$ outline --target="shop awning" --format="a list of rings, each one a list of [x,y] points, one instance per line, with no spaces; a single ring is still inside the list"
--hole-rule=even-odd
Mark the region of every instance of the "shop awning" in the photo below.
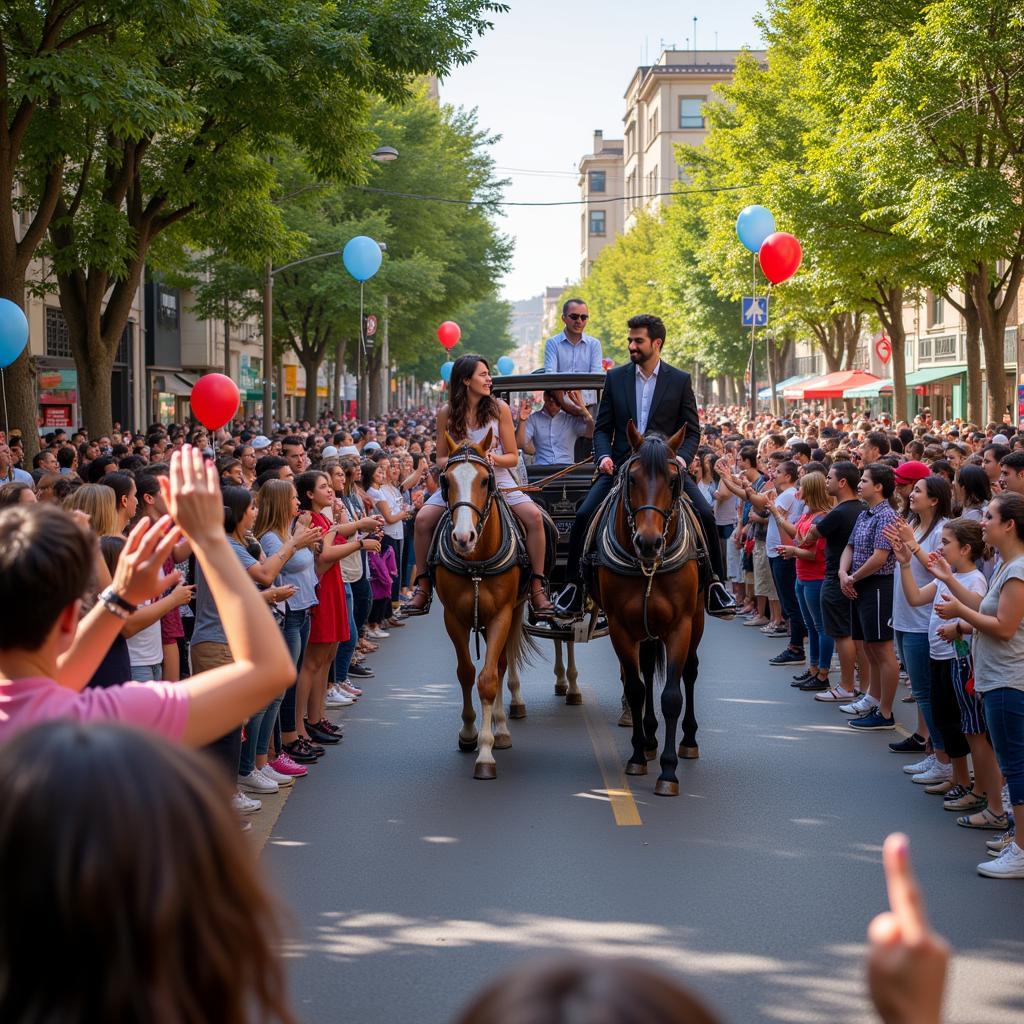
[[[796,390],[800,392],[799,399],[810,400],[842,399],[847,389],[869,385],[879,380],[878,376],[859,370],[841,370],[787,389],[784,395],[788,398],[788,392]]]
[[[851,399],[878,398],[883,394],[887,395],[892,393],[894,381],[888,377],[887,379],[881,379],[869,384],[847,389],[843,394],[844,399]]]
[[[930,367],[907,374],[906,381],[908,387],[918,386],[960,375],[966,373],[967,369],[966,364],[953,364],[953,365]]]
[[[783,394],[784,389],[812,379],[817,375],[812,374],[808,375],[799,375],[799,374],[787,378],[777,383],[775,387],[776,394]],[[771,396],[771,389],[768,387],[761,389],[758,393],[758,399],[763,400],[768,400]]]
[[[258,389],[249,389],[241,392],[242,401],[263,401],[263,393],[262,388]],[[272,399],[276,399],[276,387],[272,387]]]
[[[190,397],[194,381],[190,381],[188,377],[174,373],[168,372],[155,377],[155,389],[156,393],[168,394],[186,398]]]

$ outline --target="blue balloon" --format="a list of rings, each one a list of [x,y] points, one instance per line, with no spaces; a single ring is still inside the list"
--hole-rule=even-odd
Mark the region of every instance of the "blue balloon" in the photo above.
[[[504,355],[499,358],[496,363],[496,368],[499,375],[508,375],[514,370],[514,362],[511,357]]]
[[[447,383],[449,383],[454,365],[454,361],[447,361],[440,366],[440,375],[442,380]]]
[[[736,232],[739,239],[744,246],[753,253],[758,253],[763,243],[767,237],[776,231],[776,226],[773,214],[763,206],[757,205],[750,205],[741,210],[736,221]]]
[[[380,267],[382,262],[382,254],[380,246],[377,241],[366,236],[356,236],[346,243],[342,253],[344,265],[350,274],[358,281],[365,281],[373,277]]]
[[[9,300],[0,298],[0,367],[7,367],[17,359],[27,345],[29,334],[28,321],[22,309],[15,303]]]

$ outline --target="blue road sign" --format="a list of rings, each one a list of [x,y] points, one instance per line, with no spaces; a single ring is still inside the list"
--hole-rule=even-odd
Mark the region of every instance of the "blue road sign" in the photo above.
[[[765,327],[768,322],[768,297],[742,297],[742,327]]]

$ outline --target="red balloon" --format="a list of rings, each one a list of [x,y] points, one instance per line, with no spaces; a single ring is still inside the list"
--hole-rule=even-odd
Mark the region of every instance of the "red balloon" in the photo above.
[[[611,369],[615,365],[613,360],[609,358],[602,358],[602,368],[606,371]]]
[[[202,425],[211,430],[219,429],[231,421],[238,409],[240,401],[239,389],[229,377],[218,373],[211,373],[201,377],[193,387],[190,400],[193,413]]]
[[[760,265],[766,277],[774,284],[778,284],[790,278],[800,266],[802,259],[802,248],[796,237],[784,232],[777,232],[768,236],[762,244],[758,254]]]
[[[440,342],[447,351],[454,347],[459,341],[461,337],[461,330],[457,323],[450,321],[446,321],[438,326],[437,335]]]

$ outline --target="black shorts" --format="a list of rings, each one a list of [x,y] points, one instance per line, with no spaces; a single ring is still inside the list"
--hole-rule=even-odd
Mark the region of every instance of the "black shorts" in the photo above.
[[[869,643],[892,641],[894,636],[891,622],[893,610],[893,575],[874,575],[856,583],[857,598],[854,604],[854,624],[853,639]]]
[[[853,603],[842,593],[837,579],[833,578],[824,580],[820,595],[824,634],[833,639],[849,637],[853,635]]]

